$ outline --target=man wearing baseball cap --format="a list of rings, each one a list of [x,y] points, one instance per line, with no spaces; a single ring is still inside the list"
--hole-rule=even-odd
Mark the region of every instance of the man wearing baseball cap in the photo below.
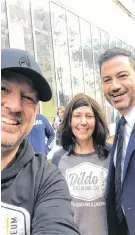
[[[54,166],[48,163],[45,157],[40,154],[35,154],[30,144],[25,138],[31,130],[35,120],[39,101],[49,101],[51,98],[51,90],[49,85],[43,76],[38,65],[31,55],[27,52],[19,49],[10,49],[12,48],[2,50],[1,57],[1,132],[1,166],[2,170],[1,179],[1,190],[2,222],[1,226],[2,230],[2,234],[42,235],[75,235],[80,234],[77,227],[74,222],[73,215],[71,209],[69,192],[66,183],[59,170]]]

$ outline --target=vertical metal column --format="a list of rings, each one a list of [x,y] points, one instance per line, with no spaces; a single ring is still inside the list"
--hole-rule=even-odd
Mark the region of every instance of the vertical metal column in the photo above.
[[[38,63],[37,51],[36,42],[35,30],[34,23],[34,19],[32,7],[32,1],[30,0],[29,2],[30,6],[30,10],[31,20],[32,31],[33,41],[34,53],[35,59]]]
[[[104,96],[102,84],[102,80],[101,83],[101,92],[102,104],[102,108],[104,105],[103,96]],[[100,51],[102,55],[102,50],[101,37],[101,29],[99,27],[100,39]],[[101,80],[101,75],[100,78]],[[100,73],[99,74],[100,76]]]
[[[95,100],[96,98],[96,87],[95,74],[95,67],[94,56],[93,43],[92,32],[91,25],[90,23],[90,28],[91,42],[92,55],[93,67],[93,71],[94,79],[95,93]]]
[[[33,41],[34,55],[36,61],[38,62],[37,50],[36,43],[35,29],[34,24],[34,19],[32,7],[32,1],[30,0],[29,3],[30,9],[31,23],[32,31]],[[40,101],[39,103],[39,107],[41,115],[42,113],[42,105]]]
[[[5,2],[6,13],[7,21],[8,35],[9,46],[10,48],[10,36],[9,33],[10,35],[9,29],[10,25],[9,27],[10,22],[9,17],[9,9],[8,5],[7,0]]]
[[[66,18],[64,19],[66,19],[66,23],[67,35],[67,41],[68,49],[69,61],[70,75],[71,84],[72,96],[72,98],[74,94],[73,89],[73,83],[72,76],[71,63],[71,54],[70,49],[69,36],[68,26],[67,13],[67,9],[66,11],[66,15],[65,13]]]
[[[53,59],[54,63],[52,64],[54,64],[54,68],[55,76],[54,75],[55,79],[56,88],[57,96],[57,106],[61,105],[60,104],[58,91],[57,87],[57,83],[56,68],[55,58],[54,45],[54,38],[53,29],[52,18],[51,3],[51,2],[54,3],[51,1],[49,1],[49,10],[50,16],[51,30],[52,45]]]
[[[11,28],[10,19],[10,15],[9,4],[8,0],[6,0],[5,3],[7,16],[8,29],[9,35],[9,47],[11,47],[10,38],[10,32]]]
[[[103,93],[103,98],[104,96],[103,100],[103,104],[105,108],[105,111],[106,119],[108,119],[107,108],[107,106],[106,101],[104,95],[104,91]],[[101,52],[103,53],[102,40],[101,41]],[[108,48],[109,46],[109,34],[108,36]],[[103,87],[102,90],[103,92]]]
[[[79,26],[80,40],[81,51],[82,63],[82,70],[83,80],[84,92],[85,94],[85,83],[84,70],[84,59],[83,52],[82,39],[81,28],[80,21],[80,17],[78,17],[79,19]]]

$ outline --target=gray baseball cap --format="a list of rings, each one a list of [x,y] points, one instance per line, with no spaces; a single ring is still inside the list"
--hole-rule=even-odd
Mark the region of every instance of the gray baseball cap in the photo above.
[[[6,49],[2,49],[1,54],[1,71],[10,71],[14,72],[19,73],[26,76],[32,80],[34,85],[38,92],[40,102],[41,101],[48,101],[51,99],[52,95],[51,89],[48,83],[42,74],[40,68],[38,64],[32,56],[26,51],[19,49],[10,48]],[[19,75],[18,78],[19,80]]]

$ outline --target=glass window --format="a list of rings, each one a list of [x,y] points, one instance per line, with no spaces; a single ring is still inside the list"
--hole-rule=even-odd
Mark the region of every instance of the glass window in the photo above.
[[[122,48],[124,48],[130,51],[134,54],[134,51],[135,49],[131,46],[124,42],[122,42]]]
[[[67,12],[68,33],[69,41],[69,45],[71,64],[71,75],[72,79],[73,95],[80,92],[84,92],[84,84],[82,68],[82,55],[80,39],[80,35],[79,20],[77,16],[69,12]]]
[[[100,36],[100,32],[99,28],[95,27],[97,26],[92,25],[92,41],[93,51],[94,63],[94,67],[96,87],[96,99],[98,103],[102,106],[103,104],[103,95],[101,81],[99,68],[99,64],[98,63],[99,57],[101,54],[101,45]]]
[[[111,104],[106,101],[106,108],[108,123],[110,124],[115,123],[115,113],[114,108],[110,105]]]
[[[109,49],[109,37],[108,33],[102,30],[100,30],[101,36],[101,45],[102,53],[103,53],[107,50]],[[106,101],[104,95],[102,96],[103,102],[103,111],[104,109],[107,117],[108,113],[107,115],[106,105]]]
[[[134,51],[133,47],[124,42],[122,42],[122,47],[132,52]]]
[[[70,100],[72,95],[71,76],[70,72],[69,55],[68,47],[67,28],[65,10],[66,9],[64,9],[53,3],[52,2],[51,7],[52,21],[54,49],[55,66],[56,78],[57,90],[58,100],[58,104],[64,106],[66,106],[69,101]]]
[[[52,43],[51,26],[50,19],[49,2],[47,1],[37,0],[39,1],[32,1],[32,8],[33,24],[34,28],[35,44],[36,53],[38,62],[40,65],[43,74],[49,83],[52,89],[53,97],[50,102],[44,103],[42,105],[42,111],[52,122],[52,119],[55,113],[55,108],[57,104],[56,86],[54,74],[54,60],[53,56]]]
[[[117,47],[116,46],[116,39],[110,35],[109,36],[109,48]]]
[[[133,52],[133,48],[129,45],[128,44],[126,49],[130,51],[131,52]]]
[[[102,30],[100,30],[101,34],[101,44],[103,54],[108,48],[109,50],[109,37],[108,33]]]
[[[82,42],[83,60],[84,77],[85,93],[87,94],[94,98],[95,98],[95,89],[94,72],[93,60],[92,47],[92,40],[91,36],[90,23],[87,22],[83,20],[80,21],[81,29],[81,38]]]
[[[114,108],[104,99],[106,98],[103,99],[104,105],[106,108],[106,114],[108,122],[108,124],[111,124],[115,122],[114,113]],[[116,46],[116,39],[113,37],[109,35],[109,48],[117,47]]]
[[[116,39],[116,47],[120,47],[121,49],[122,45],[122,41],[118,39]]]
[[[128,46],[123,40],[122,44],[122,48],[123,48],[127,49],[128,47]]]
[[[7,16],[6,1],[4,1],[2,0],[1,3],[1,46],[2,50],[4,48],[9,48],[9,36],[8,25]]]
[[[8,1],[9,15],[9,30],[10,42],[10,46],[13,47],[17,48],[24,49],[28,50],[30,54],[34,56],[33,39],[31,21],[31,17],[29,1],[19,1],[15,0],[13,1]]]

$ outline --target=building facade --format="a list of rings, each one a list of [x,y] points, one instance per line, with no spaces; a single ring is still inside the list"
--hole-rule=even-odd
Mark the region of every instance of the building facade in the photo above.
[[[129,49],[135,56],[135,48],[124,41],[120,39],[111,37],[108,32],[105,31],[76,14],[60,3],[53,1],[46,0],[42,1],[28,0],[1,0],[1,48],[18,48],[28,50],[33,55],[40,65],[43,74],[49,82],[53,92],[53,96],[50,102],[41,104],[41,112],[52,122],[58,106],[66,106],[70,99],[76,94],[80,92],[84,92],[96,99],[106,112],[107,118],[111,129],[111,124],[115,123],[115,118],[117,114],[105,100],[103,94],[99,70],[98,63],[98,59],[101,53],[107,49],[116,46]]]

